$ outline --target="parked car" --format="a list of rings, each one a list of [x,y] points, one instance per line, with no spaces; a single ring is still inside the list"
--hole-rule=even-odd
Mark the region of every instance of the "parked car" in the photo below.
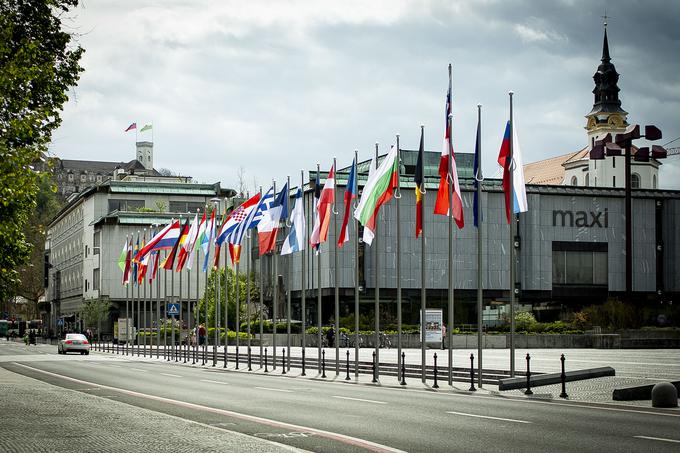
[[[66,334],[65,338],[60,340],[58,344],[58,354],[65,354],[68,352],[79,352],[88,356],[91,346],[85,335],[73,333],[68,333],[70,334]]]

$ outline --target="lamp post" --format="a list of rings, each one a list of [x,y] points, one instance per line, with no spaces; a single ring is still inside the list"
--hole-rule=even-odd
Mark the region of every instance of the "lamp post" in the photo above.
[[[632,290],[632,208],[631,183],[631,156],[635,161],[648,162],[650,158],[657,159],[667,158],[667,152],[662,146],[652,145],[651,152],[649,147],[638,148],[636,155],[632,155],[632,141],[643,137],[649,141],[655,141],[662,138],[662,133],[655,125],[645,125],[644,130],[644,135],[640,135],[640,125],[630,125],[624,133],[616,134],[614,141],[609,133],[604,138],[596,141],[590,153],[590,159],[603,160],[607,156],[619,156],[624,155],[625,171],[624,185],[625,189],[625,256],[626,267],[625,288],[625,300],[629,303],[633,303]]]

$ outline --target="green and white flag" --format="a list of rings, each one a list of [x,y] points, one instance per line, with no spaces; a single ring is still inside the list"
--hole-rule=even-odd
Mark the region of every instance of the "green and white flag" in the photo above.
[[[126,261],[128,246],[128,240],[126,237],[126,241],[120,255],[119,254],[118,264],[122,272],[124,272],[125,271]]]
[[[152,124],[147,124],[141,128],[139,132],[144,132],[148,130],[152,130]]]
[[[354,212],[354,217],[365,227],[364,241],[371,245],[374,235],[377,216],[380,206],[389,201],[393,197],[394,189],[397,185],[398,170],[397,153],[397,148],[393,145],[390,151],[380,165],[369,177],[363,189],[361,197],[358,205]]]

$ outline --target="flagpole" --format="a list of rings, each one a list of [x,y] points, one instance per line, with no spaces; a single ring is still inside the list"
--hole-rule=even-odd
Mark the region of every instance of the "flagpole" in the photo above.
[[[322,305],[321,282],[321,263],[320,244],[319,242],[316,256],[317,254],[317,325],[318,333],[317,331],[318,349],[317,363],[318,367],[316,371],[320,372],[322,367],[322,324]],[[320,163],[317,162],[317,171],[316,184],[320,184]],[[317,210],[319,217],[318,221],[321,221],[320,213],[318,210],[319,206],[317,206]],[[315,191],[317,190],[315,186]]]
[[[194,330],[192,324],[192,312],[191,289],[191,271],[188,266],[186,271],[187,277],[187,335],[186,339],[187,343],[187,354],[192,350],[191,343],[192,331]],[[190,260],[190,256],[186,256],[186,261]],[[197,227],[197,223],[193,224]],[[192,239],[189,236],[188,240]],[[190,254],[190,251],[185,252]]]
[[[194,245],[196,253],[196,294],[195,317],[195,328],[196,342],[194,346],[194,352],[197,360],[198,356],[200,339],[199,333],[200,319],[200,284],[199,280],[200,276],[199,260],[200,252],[200,244],[198,244],[198,236]],[[199,209],[197,209],[197,214],[198,216]]]
[[[179,282],[179,295],[178,299],[179,305],[179,315],[178,336],[178,340],[179,344],[178,353],[175,360],[177,362],[182,354],[182,334],[181,336],[183,321],[183,312],[182,289],[182,278],[181,269],[178,269],[178,263],[172,263],[175,264],[175,272],[179,272],[178,276]],[[183,227],[181,227],[180,234],[180,240],[183,232]]]
[[[143,346],[143,356],[146,357],[146,345],[147,341],[146,336],[146,323],[147,319],[146,312],[147,291],[146,278],[146,274],[142,279],[143,292],[142,309],[142,323],[144,331]],[[144,238],[143,243],[147,242],[146,241],[146,228],[144,228]],[[145,269],[145,273],[148,269],[148,265]]]
[[[482,274],[482,249],[483,245],[482,230],[482,183],[483,179],[482,174],[482,169],[481,126],[481,113],[482,105],[478,103],[478,117],[477,144],[476,148],[478,153],[477,159],[478,161],[477,173],[474,177],[477,183],[477,204],[476,208],[477,212],[477,272],[478,276],[477,283],[477,312],[478,338],[478,387],[482,389],[482,385],[483,362],[482,358],[483,348],[483,297]]]
[[[125,351],[125,355],[129,355],[130,329],[129,308],[131,298],[130,293],[130,277],[132,270],[131,268],[134,263],[130,262],[130,267],[126,285],[126,301],[125,312],[126,326]],[[131,244],[127,247],[132,248],[132,238],[130,243]],[[134,233],[130,236],[134,237]]]
[[[286,315],[287,323],[287,351],[288,363],[286,364],[284,360],[283,366],[286,371],[290,371],[291,336],[291,298],[292,278],[293,274],[292,269],[292,256],[287,258],[288,281],[287,284],[287,304],[286,309],[287,317]],[[286,187],[288,187],[289,193],[285,196],[289,198],[290,190],[290,176],[287,176],[287,182]],[[286,213],[286,218],[289,219],[289,214],[288,209]]]
[[[375,343],[374,347],[375,351],[375,374],[374,379],[379,382],[379,345],[380,347],[379,338],[379,291],[380,287],[379,276],[379,261],[378,238],[378,233],[379,223],[378,214],[376,214],[375,225],[375,229],[373,243],[375,246],[375,251],[374,255],[375,259],[375,279],[374,302],[374,339]],[[378,160],[379,144],[375,142],[375,168],[378,169]]]
[[[354,293],[355,340],[354,369],[355,379],[358,379],[359,371],[358,363],[359,361],[359,234],[358,221],[355,216],[352,216],[354,225],[355,235],[356,235],[354,243],[355,266],[354,284],[355,282]],[[355,150],[354,163],[355,169],[355,187],[352,188],[355,194],[358,195],[358,171],[356,171],[356,167],[358,166],[358,150]],[[356,209],[359,198],[356,196],[354,203],[354,209]]]
[[[137,331],[134,331],[135,325],[135,303],[137,306],[137,316],[139,319],[139,308],[140,290],[138,282],[138,276],[134,274],[134,284],[137,288],[137,297],[138,298],[134,299],[134,286],[133,289],[132,318],[133,318],[133,330],[135,334],[133,338],[133,357],[134,355],[135,348],[135,344],[137,341]],[[138,244],[140,232],[138,229],[137,234],[137,244]],[[139,356],[139,346],[137,343],[137,356]],[[137,274],[139,271],[139,265],[137,265]]]
[[[453,160],[451,140],[452,140],[451,133],[452,113],[449,113],[447,120],[448,138],[449,136],[448,147],[448,172],[450,177],[448,194],[449,198],[448,235],[448,316],[449,328],[447,329],[448,349],[448,384],[452,386],[453,380],[453,351],[452,344],[453,340],[452,333],[455,325],[454,318],[454,293],[453,270],[453,194],[454,187],[453,174]],[[451,92],[452,78],[452,67],[450,63],[448,67],[449,73],[449,93]]]
[[[401,375],[401,368],[402,362],[401,358],[402,348],[402,298],[401,275],[400,220],[400,200],[401,196],[400,177],[401,166],[400,155],[400,135],[396,133],[397,158],[397,194],[394,195],[396,207],[396,268],[397,290],[397,320],[398,326],[397,349],[397,379],[399,382]]]
[[[272,346],[273,347],[272,354],[272,368],[276,370],[277,354],[277,327],[276,325],[278,317],[278,289],[277,266],[276,244],[275,242],[273,251],[271,252],[272,262],[272,318],[273,323],[272,328],[273,337]],[[272,179],[273,187],[273,192],[275,201],[277,197],[276,186],[276,181]]]
[[[246,235],[248,242],[246,265],[246,302],[247,334],[247,343],[248,365],[249,363],[248,371],[251,371],[251,301],[250,288],[251,284],[250,267],[251,254],[252,246],[251,237],[246,230]],[[237,275],[238,274],[239,264],[238,262],[236,266]],[[239,249],[239,254],[242,252]],[[239,259],[240,261],[240,254]]]
[[[263,263],[264,259],[262,255],[260,255],[258,260],[260,269],[259,281],[260,291],[259,321],[259,348],[260,352],[259,357],[259,364],[260,368],[262,367],[263,353],[263,343],[262,339],[263,335],[263,309],[264,305],[263,286]],[[259,189],[260,195],[260,201],[262,198],[262,189],[261,185]],[[259,245],[258,247],[258,253],[259,251]]]
[[[336,242],[334,249],[334,281],[335,285],[334,292],[334,315],[335,321],[334,326],[335,334],[334,338],[335,342],[335,368],[336,376],[340,374],[339,367],[340,362],[339,341],[340,336],[339,327],[339,295],[338,272],[338,252],[337,239],[338,235],[337,226],[337,220],[338,212],[336,208],[337,192],[337,160],[334,156],[333,161],[334,182],[333,193],[333,204],[332,208],[333,216],[334,242]]]
[[[158,260],[157,258],[155,265],[156,279],[157,290],[156,311],[156,359],[159,359],[160,351],[160,303],[161,299],[160,294],[161,289],[160,282],[160,274],[158,268],[160,264],[160,249],[157,253]]]
[[[305,237],[302,239],[307,246],[301,251],[301,271],[302,269],[301,278],[301,310],[302,356],[303,365],[302,366],[302,376],[306,375],[304,362],[306,349],[306,281],[305,277],[306,275],[305,258],[306,250],[309,249],[308,228],[305,228]],[[300,172],[301,178],[301,185],[302,197],[300,202],[304,203],[304,171],[302,168]],[[303,221],[306,221],[303,216]]]
[[[223,243],[227,246],[224,250],[224,292],[225,296],[224,313],[225,341],[224,339],[224,363],[223,367],[226,368],[228,360],[228,305],[229,295],[228,290],[229,288],[228,283],[229,281],[227,247],[228,248],[227,242]],[[226,213],[226,204],[227,200],[225,197],[225,215]]]
[[[204,311],[205,333],[205,340],[204,342],[202,363],[204,366],[207,362],[208,340],[208,304],[207,295],[208,277],[209,275],[207,266],[204,271],[205,275],[204,280]],[[209,254],[210,243],[208,241],[208,246],[206,252],[204,252],[204,261]],[[210,222],[207,216],[207,205],[206,208],[206,221]]]
[[[426,249],[425,234],[425,218],[424,213],[425,197],[424,199],[425,189],[424,158],[423,155],[422,170],[422,178],[421,187],[418,189],[423,197],[420,208],[421,220],[421,308],[421,378],[422,382],[426,382],[426,293],[426,270],[425,253]],[[421,125],[421,142],[419,152],[421,148],[424,154],[424,125]]]
[[[168,293],[167,270],[164,269],[163,275],[164,277],[164,298],[165,302],[163,310],[163,321],[164,343],[164,359],[167,359],[168,355],[167,342],[167,309]],[[165,257],[167,257],[167,250],[165,253]],[[174,222],[173,218],[170,222]]]
[[[510,270],[509,268],[510,281],[510,313],[511,323],[510,346],[510,376],[515,377],[515,346],[514,342],[515,330],[515,259],[514,234],[515,226],[514,203],[514,177],[513,130],[513,92],[509,91],[510,125],[510,131],[509,162],[510,170],[509,168],[510,214],[509,242]]]
[[[215,245],[214,249],[215,257],[215,265],[213,271],[215,274],[215,304],[214,308],[215,312],[214,319],[214,333],[213,356],[213,367],[216,367],[217,361],[218,350],[217,350],[220,343],[219,339],[220,317],[221,298],[220,289],[221,289],[220,284],[221,278],[219,271],[219,251]],[[217,231],[217,219],[220,214],[219,203],[219,199],[213,199],[216,213],[215,218],[217,218],[213,227],[213,231]],[[210,247],[210,242],[207,246]],[[211,236],[211,243],[213,238]]]

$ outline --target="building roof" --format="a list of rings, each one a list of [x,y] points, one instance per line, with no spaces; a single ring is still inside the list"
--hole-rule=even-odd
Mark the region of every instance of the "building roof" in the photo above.
[[[533,184],[560,185],[564,182],[565,170],[564,164],[571,162],[575,162],[586,156],[588,151],[586,147],[579,151],[561,155],[524,165],[524,174],[526,183]]]
[[[56,158],[58,162],[58,168],[68,172],[69,170],[74,173],[80,173],[85,171],[106,174],[110,174],[118,167],[122,167],[127,164],[124,162],[114,162],[98,161],[82,160],[64,159]]]

